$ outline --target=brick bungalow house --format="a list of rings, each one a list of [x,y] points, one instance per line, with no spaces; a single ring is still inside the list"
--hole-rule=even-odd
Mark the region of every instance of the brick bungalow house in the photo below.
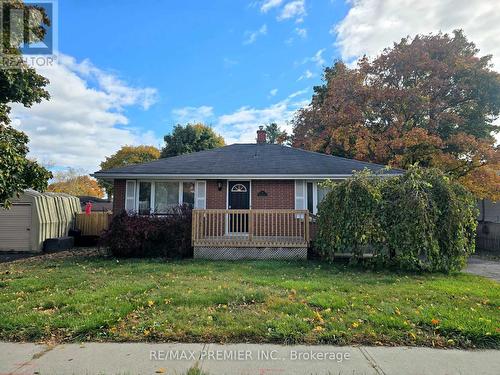
[[[318,183],[326,179],[344,179],[365,168],[388,175],[400,174],[398,170],[383,170],[385,166],[317,153],[284,146],[266,143],[266,132],[260,128],[257,132],[257,144],[235,144],[215,149],[167,158],[146,163],[99,171],[93,176],[114,181],[113,210],[115,214],[124,210],[146,214],[166,214],[171,206],[182,204],[193,205],[193,243],[195,257],[236,259],[247,258],[305,258],[310,237],[311,215],[317,214],[317,206],[327,192]]]

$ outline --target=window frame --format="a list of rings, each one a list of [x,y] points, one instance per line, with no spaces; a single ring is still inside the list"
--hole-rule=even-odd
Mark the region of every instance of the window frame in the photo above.
[[[168,213],[155,213],[154,209],[155,207],[155,199],[156,183],[174,182],[178,184],[178,205],[183,205],[183,183],[193,183],[195,191],[195,202],[193,203],[193,207],[196,202],[196,180],[162,180],[164,179],[152,180],[141,179],[137,181],[136,186],[137,186],[135,194],[136,196],[135,202],[136,212],[138,212],[139,204],[139,199],[140,185],[142,182],[151,183],[150,202],[150,214],[159,215],[164,215]]]
[[[312,203],[313,209],[312,214],[315,215],[317,214],[317,210],[318,202],[317,200],[318,196],[317,181],[310,180],[306,180],[305,183],[305,196],[304,194],[305,200],[305,205],[307,210],[308,208],[308,204],[307,203],[309,199],[308,193],[308,189],[307,187],[310,182],[312,185]]]
[[[125,185],[125,198],[124,207],[126,212],[133,212],[137,211],[137,206],[138,198],[137,191],[138,189],[136,180],[126,180]],[[129,200],[132,200],[131,205],[127,205]],[[133,191],[130,191],[132,187]]]
[[[308,192],[308,185],[312,183],[312,201],[313,209],[311,214],[316,215],[318,211],[318,183],[323,181],[311,180],[295,180],[295,209],[303,209],[308,210],[309,193]],[[298,187],[297,185],[301,186],[301,194],[298,194]]]
[[[317,206],[319,205],[320,201],[318,200],[319,196],[319,190],[317,184],[318,186],[318,181],[316,184],[316,191],[315,195],[316,199],[316,214],[318,209]],[[327,191],[327,192],[323,198],[323,200],[325,196],[326,198],[326,194],[327,194],[332,190]],[[323,182],[322,180],[321,182]]]
[[[140,191],[141,183],[150,183],[150,198],[149,202],[150,208],[150,213],[151,213],[153,205],[154,187],[154,185],[152,181],[148,180],[137,180],[136,187],[136,193],[135,212],[142,215],[144,215],[140,213]]]

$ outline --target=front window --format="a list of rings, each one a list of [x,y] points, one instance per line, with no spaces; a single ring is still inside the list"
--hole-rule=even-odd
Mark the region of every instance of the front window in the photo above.
[[[149,214],[151,209],[151,182],[140,182],[139,187],[139,201],[138,210],[139,214],[143,215],[145,214]]]
[[[310,213],[315,213],[314,208],[315,208],[314,205],[313,183],[312,182],[308,182],[307,185],[307,208]]]
[[[140,181],[138,184],[138,193],[134,198],[133,191],[131,194],[132,206],[135,199],[138,199],[137,210],[140,215],[148,215],[152,213],[159,214],[166,214],[170,212],[172,208],[182,204],[186,204],[193,207],[195,202],[195,183],[191,181]],[[129,192],[132,189],[128,188]]]
[[[155,182],[155,206],[154,213],[165,213],[169,211],[169,209],[179,204],[179,182]]]
[[[323,201],[323,200],[328,193],[329,193],[331,189],[329,188],[323,187],[318,184],[317,191],[317,200],[318,204]]]
[[[194,207],[195,191],[195,186],[194,182],[183,182],[183,202],[184,204],[188,204],[190,207]]]
[[[318,205],[322,202],[326,195],[330,192],[331,188],[321,186],[321,182],[313,182],[309,181],[305,183],[305,198],[304,207],[312,214],[317,214],[318,209]]]

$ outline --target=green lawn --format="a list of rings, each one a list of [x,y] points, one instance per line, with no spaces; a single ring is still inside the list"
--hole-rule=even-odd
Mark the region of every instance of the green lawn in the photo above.
[[[341,266],[307,262],[256,261],[252,262],[227,262],[132,260],[75,257],[63,259],[33,259],[0,265],[0,340],[82,341],[87,340],[120,341],[247,342],[355,344],[394,344],[500,348],[500,283],[467,274],[443,275],[415,275],[384,272],[366,272]]]

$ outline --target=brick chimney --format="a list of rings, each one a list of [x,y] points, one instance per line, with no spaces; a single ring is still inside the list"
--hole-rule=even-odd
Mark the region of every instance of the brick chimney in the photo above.
[[[266,132],[267,131],[263,130],[263,126],[259,126],[259,130],[257,132],[257,144],[265,144],[266,142]]]

